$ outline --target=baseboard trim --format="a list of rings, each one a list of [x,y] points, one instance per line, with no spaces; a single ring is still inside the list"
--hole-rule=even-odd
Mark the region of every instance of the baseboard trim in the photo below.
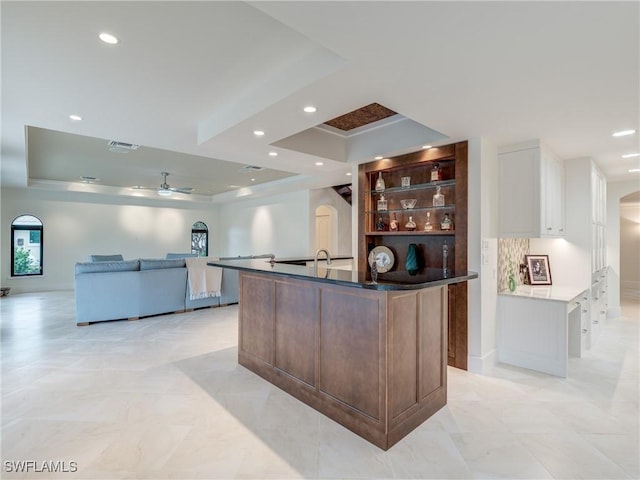
[[[618,318],[622,316],[621,307],[617,306],[609,306],[607,309],[607,313],[606,318],[609,319]]]
[[[473,373],[484,374],[493,368],[497,363],[497,350],[493,348],[493,350],[481,357],[477,356],[469,355],[468,358],[468,371]]]

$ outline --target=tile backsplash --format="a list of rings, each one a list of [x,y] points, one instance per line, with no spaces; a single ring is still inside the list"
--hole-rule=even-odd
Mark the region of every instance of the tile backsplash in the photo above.
[[[524,272],[520,272],[520,264],[526,264],[525,256],[530,253],[529,239],[525,238],[504,238],[498,240],[498,292],[508,290],[509,261],[512,261],[517,285],[521,285],[526,283],[527,278]]]

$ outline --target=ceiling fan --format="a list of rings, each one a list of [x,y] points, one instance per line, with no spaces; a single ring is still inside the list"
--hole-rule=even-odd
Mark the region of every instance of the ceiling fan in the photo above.
[[[140,189],[155,190],[158,195],[165,196],[169,196],[173,193],[191,194],[195,188],[189,187],[171,187],[167,182],[168,172],[160,172],[163,178],[162,182],[158,188],[144,187],[138,186],[133,188]]]

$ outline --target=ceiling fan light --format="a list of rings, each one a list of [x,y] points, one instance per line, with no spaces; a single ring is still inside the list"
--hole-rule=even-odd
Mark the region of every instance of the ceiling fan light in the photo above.
[[[171,196],[172,194],[172,192],[170,190],[166,189],[158,189],[157,192],[158,195],[163,196]]]

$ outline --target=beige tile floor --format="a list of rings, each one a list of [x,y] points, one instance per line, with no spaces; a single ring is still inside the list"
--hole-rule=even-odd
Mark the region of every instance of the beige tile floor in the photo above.
[[[84,327],[75,327],[73,291],[8,296],[0,300],[2,336],[2,415],[1,436],[2,478],[145,479],[307,479],[396,478],[616,479],[639,478],[639,304],[625,304],[622,318],[610,320],[592,350],[581,359],[571,359],[569,379],[562,379],[500,364],[486,377],[449,368],[449,404],[386,453],[375,447],[236,364],[237,306],[160,316],[134,321],[107,322]],[[77,473],[14,473],[15,462],[31,460],[42,471],[46,462],[77,462]]]

